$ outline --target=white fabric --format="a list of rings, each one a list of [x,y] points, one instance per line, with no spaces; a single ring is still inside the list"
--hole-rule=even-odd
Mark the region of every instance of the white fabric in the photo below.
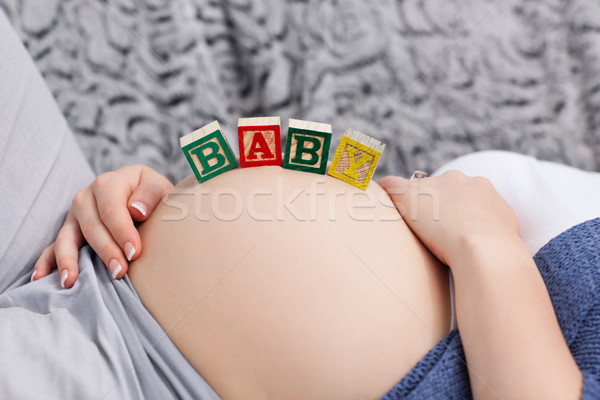
[[[440,175],[450,170],[458,170],[469,176],[482,176],[490,180],[501,196],[507,201],[517,214],[520,224],[520,236],[532,256],[536,254],[546,243],[571,227],[600,216],[600,173],[582,171],[568,166],[538,160],[532,157],[503,151],[485,151],[461,157],[443,166],[432,175]],[[451,329],[456,329],[456,321],[453,277],[450,272],[450,290],[452,314]]]
[[[520,235],[532,256],[546,243],[571,227],[600,216],[600,173],[582,171],[568,166],[538,160],[532,157],[503,151],[487,151],[472,154],[459,158],[443,166],[433,175],[438,175],[453,169],[458,170],[469,176],[482,176],[490,180],[498,192],[513,208],[519,219],[521,227]]]

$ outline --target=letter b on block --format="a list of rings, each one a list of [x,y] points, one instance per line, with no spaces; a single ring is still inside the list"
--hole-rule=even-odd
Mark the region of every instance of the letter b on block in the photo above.
[[[302,165],[306,165],[315,166],[320,160],[320,150],[323,148],[321,139],[313,136],[308,136],[297,132],[293,137],[296,143],[296,148],[294,157],[290,161],[295,164]]]
[[[180,140],[183,152],[191,166],[198,181],[203,182],[231,169],[237,167],[237,163],[229,145],[220,128],[219,124],[216,121],[208,125],[181,138]]]
[[[321,174],[325,175],[332,133],[331,125],[290,119],[286,147],[286,151],[283,164],[284,168]]]
[[[200,164],[202,167],[200,174],[204,176],[211,174],[224,166],[227,160],[223,154],[219,153],[221,147],[219,143],[214,141],[209,141],[189,150],[195,162]]]

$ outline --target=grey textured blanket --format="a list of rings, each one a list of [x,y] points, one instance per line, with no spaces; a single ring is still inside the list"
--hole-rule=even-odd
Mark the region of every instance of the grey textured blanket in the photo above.
[[[134,162],[146,163],[177,180],[190,172],[178,147],[178,137],[218,117],[232,140],[238,116],[279,115],[333,123],[335,147],[344,128],[351,126],[388,143],[378,173],[407,174],[415,168],[432,170],[459,155],[482,149],[507,149],[592,170],[600,170],[600,62],[600,2],[593,0],[343,0],[222,0],[0,0],[2,7],[31,52],[96,173]]]

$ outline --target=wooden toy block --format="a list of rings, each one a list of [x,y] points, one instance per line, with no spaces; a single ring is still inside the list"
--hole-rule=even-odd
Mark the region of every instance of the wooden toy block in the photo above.
[[[325,174],[326,171],[332,134],[332,127],[328,124],[292,119],[289,119],[289,124],[286,148],[283,164],[284,168],[320,174]]]
[[[194,172],[197,179],[200,183],[212,178],[224,172],[237,167],[237,163],[230,146],[226,138],[223,134],[218,122],[215,121],[195,131],[180,138],[180,143],[183,151]]]
[[[385,147],[383,143],[362,133],[352,129],[347,129],[333,158],[328,174],[353,185],[363,190],[367,188],[369,182],[375,170],[381,154]]]
[[[260,118],[243,118],[239,119],[238,128],[238,132],[240,155],[240,167],[251,167],[269,165],[281,165],[282,161],[281,148],[280,121],[280,117],[262,117]]]

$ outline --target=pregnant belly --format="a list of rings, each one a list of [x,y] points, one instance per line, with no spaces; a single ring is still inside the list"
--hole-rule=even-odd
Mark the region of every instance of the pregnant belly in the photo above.
[[[276,166],[233,170],[200,185],[190,177],[179,184],[140,228],[143,246],[142,256],[130,266],[130,277],[143,302],[181,352],[223,399],[230,399],[334,399],[375,398],[381,396],[406,374],[430,348],[449,331],[448,271],[418,241],[400,218],[382,189],[374,182],[365,193],[331,177],[286,170]]]

